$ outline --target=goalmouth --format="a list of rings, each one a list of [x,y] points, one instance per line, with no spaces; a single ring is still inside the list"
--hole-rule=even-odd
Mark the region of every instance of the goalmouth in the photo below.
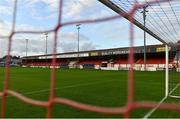
[[[180,50],[178,43],[177,44],[172,46],[171,49],[170,53],[169,50],[169,49],[167,45],[166,46],[166,88],[165,86],[166,91],[166,95],[167,97],[176,98],[180,98],[180,59],[179,61],[180,57],[180,52],[179,48]],[[169,60],[171,61],[168,61]]]

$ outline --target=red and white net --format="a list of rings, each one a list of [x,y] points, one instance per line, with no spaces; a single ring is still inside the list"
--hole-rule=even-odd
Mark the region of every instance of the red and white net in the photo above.
[[[17,10],[18,6],[17,4],[17,0],[14,1],[13,19],[12,26],[12,30],[9,36],[7,37],[2,36],[1,38],[8,38],[8,49],[6,62],[5,73],[4,88],[2,92],[0,92],[0,96],[2,97],[1,108],[1,117],[3,118],[5,117],[7,100],[7,96],[9,95],[13,96],[22,101],[29,104],[36,106],[43,107],[47,109],[47,112],[46,117],[49,118],[52,116],[52,109],[54,104],[61,104],[65,105],[81,110],[106,114],[121,114],[126,118],[130,117],[132,112],[137,109],[150,109],[155,108],[158,104],[157,102],[141,101],[135,101],[134,86],[135,88],[134,81],[134,73],[133,69],[134,65],[134,47],[133,49],[134,43],[134,16],[136,13],[136,11],[143,7],[147,5],[147,3],[140,4],[135,1],[132,2],[134,2],[127,12],[128,13],[120,14],[115,16],[97,19],[91,20],[86,20],[67,22],[62,22],[62,6],[64,1],[63,0],[59,0],[58,15],[58,19],[56,25],[51,29],[49,29],[41,31],[31,31],[25,30],[23,31],[15,30],[16,28]],[[58,31],[62,30],[60,29],[69,25],[83,24],[87,24],[100,23],[106,21],[110,21],[110,20],[122,18],[122,17],[126,17],[128,18],[130,22],[129,35],[130,46],[129,51],[129,58],[130,69],[128,73],[128,89],[127,94],[128,92],[128,98],[124,107],[101,107],[94,105],[83,104],[83,103],[64,98],[60,98],[55,95],[56,73],[56,61],[57,45]],[[51,70],[50,86],[49,99],[48,101],[44,101],[36,100],[28,98],[17,92],[9,89],[10,71],[10,58],[12,46],[12,39],[14,35],[23,34],[41,34],[44,33],[52,33],[54,34],[53,43],[53,59],[51,64],[53,67]],[[180,111],[180,104],[173,103],[161,103],[163,104],[159,105],[159,109],[171,110]],[[160,1],[152,0],[154,1],[149,1],[148,4],[151,5],[158,3],[162,3],[169,2],[169,0],[158,0]],[[152,29],[154,28],[149,28]]]

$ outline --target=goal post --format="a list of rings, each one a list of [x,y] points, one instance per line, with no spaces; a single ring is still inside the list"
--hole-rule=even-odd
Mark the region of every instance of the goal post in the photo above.
[[[168,95],[169,87],[168,82],[169,84],[169,49],[168,45],[165,45],[165,68],[166,66],[165,71],[165,94],[166,98]]]

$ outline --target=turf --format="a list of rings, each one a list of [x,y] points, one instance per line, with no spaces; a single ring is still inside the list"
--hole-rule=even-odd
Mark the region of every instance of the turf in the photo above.
[[[123,106],[126,104],[127,96],[127,87],[128,71],[108,71],[92,70],[62,69],[57,69],[56,90],[56,96],[71,99],[80,102],[94,105],[110,107],[114,107]],[[28,97],[33,99],[42,100],[48,100],[49,92],[51,69],[29,68],[11,68],[9,87],[12,90],[19,92]],[[159,102],[164,96],[164,72],[161,71],[157,72],[135,72],[135,100],[140,101],[155,101]],[[7,99],[6,117],[12,118],[13,117],[45,117],[47,109],[40,107],[33,106],[22,102],[14,97],[10,96]],[[62,117],[66,118],[70,117],[79,118],[95,118],[106,117],[110,118],[115,117],[122,117],[122,115],[106,115],[89,112],[78,110],[64,105],[55,104],[53,107],[53,117]],[[177,118],[180,117],[180,113],[173,111],[162,110],[158,110],[153,113],[151,117],[166,117],[170,118],[175,117]],[[145,109],[139,109],[134,111],[133,111],[131,116],[139,118],[144,116],[149,110]],[[4,69],[0,67],[0,89],[3,90]],[[165,101],[175,103],[180,103],[180,100],[174,99],[168,99]]]

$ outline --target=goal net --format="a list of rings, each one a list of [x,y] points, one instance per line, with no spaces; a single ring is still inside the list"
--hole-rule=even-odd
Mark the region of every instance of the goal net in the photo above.
[[[134,54],[135,54],[134,43],[135,39],[134,35],[135,29],[135,25],[148,33],[152,36],[166,45],[166,50],[168,42],[172,40],[177,41],[179,38],[180,25],[178,26],[180,14],[179,15],[175,13],[180,6],[179,0],[173,0],[177,2],[169,2],[172,0],[97,0],[100,2],[110,8],[118,14],[113,16],[100,18],[80,20],[76,20],[68,21],[64,22],[62,17],[63,7],[63,2],[68,0],[57,0],[58,8],[58,14],[57,21],[54,26],[49,29],[41,30],[28,30],[28,28],[21,30],[16,29],[16,25],[19,23],[16,20],[18,16],[17,12],[18,10],[18,0],[12,0],[14,3],[13,16],[11,32],[8,36],[0,36],[0,38],[8,39],[6,65],[5,72],[5,76],[3,84],[4,89],[0,92],[1,100],[1,117],[4,118],[6,117],[6,111],[7,96],[10,95],[28,104],[35,106],[41,107],[47,110],[46,117],[51,119],[53,111],[53,108],[55,104],[65,105],[76,109],[90,112],[94,112],[102,114],[112,114],[121,115],[126,118],[130,118],[134,110],[143,109],[161,109],[173,111],[180,111],[180,103],[162,102],[152,101],[135,100],[135,78],[134,63],[135,59]],[[58,32],[61,29],[70,25],[83,24],[91,24],[103,22],[122,18],[123,17],[129,20],[129,35],[128,60],[128,70],[127,89],[127,99],[124,106],[105,107],[101,106],[87,104],[66,98],[59,97],[55,94],[57,73],[56,65],[57,61],[57,44]],[[49,98],[45,101],[32,99],[27,97],[20,93],[10,89],[9,86],[11,72],[10,71],[11,67],[10,66],[12,47],[12,40],[15,35],[20,34],[41,34],[43,33],[53,33],[52,44],[52,51],[51,72],[49,94]],[[171,47],[169,54],[169,58],[167,57],[165,58],[170,60],[166,63],[166,94],[172,97],[180,97],[180,50],[176,47]],[[147,9],[149,18],[147,18],[146,28],[143,24],[143,18],[141,12],[142,8],[146,7],[149,6]],[[170,20],[174,17],[173,21]],[[69,12],[69,8],[66,12]],[[109,34],[109,31],[106,33]],[[146,85],[143,87],[146,88]]]
[[[167,89],[170,97],[179,98],[180,98],[180,51],[179,47],[175,46],[177,47],[173,47],[172,45],[170,52],[169,50],[169,61],[170,59],[169,64],[169,77],[168,81],[169,79],[168,83],[169,89]]]

